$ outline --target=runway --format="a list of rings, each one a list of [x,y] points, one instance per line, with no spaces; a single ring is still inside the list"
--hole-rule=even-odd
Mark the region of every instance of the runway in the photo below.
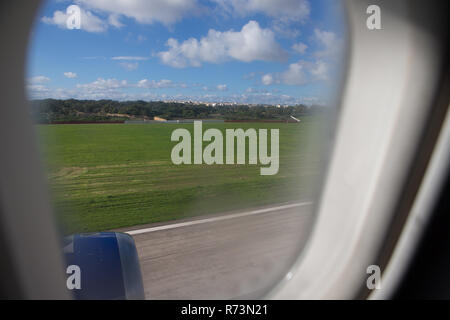
[[[131,234],[135,240],[140,260],[146,299],[247,299],[258,298],[270,288],[274,281],[285,275],[295,258],[304,246],[312,224],[312,205],[309,201],[276,205],[248,210],[167,223],[160,223],[126,229],[116,230]]]

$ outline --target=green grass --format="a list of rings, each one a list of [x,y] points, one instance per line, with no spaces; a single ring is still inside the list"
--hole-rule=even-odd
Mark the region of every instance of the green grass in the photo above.
[[[64,233],[86,232],[97,231],[238,209],[311,197],[312,187],[318,172],[317,151],[311,141],[319,120],[310,117],[300,124],[268,123],[216,123],[203,125],[203,131],[212,126],[223,131],[227,128],[280,128],[280,168],[278,174],[273,176],[260,176],[260,165],[173,165],[170,158],[171,151],[176,142],[171,142],[170,137],[173,130],[182,126],[193,132],[193,124],[176,125],[172,124],[132,125],[121,124],[75,125],[47,125],[37,126],[43,154],[48,170],[48,177],[56,214]]]

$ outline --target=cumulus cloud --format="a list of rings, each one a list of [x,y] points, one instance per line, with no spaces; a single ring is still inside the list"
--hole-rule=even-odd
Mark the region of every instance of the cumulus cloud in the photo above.
[[[77,84],[76,88],[84,89],[91,92],[96,91],[105,91],[129,87],[129,83],[125,80],[118,80],[114,78],[107,79],[99,78],[95,81],[90,83],[84,84]]]
[[[222,14],[234,17],[250,17],[256,14],[262,14],[271,18],[272,29],[276,32],[278,36],[290,38],[295,38],[300,35],[299,24],[303,24],[309,18],[311,10],[310,5],[308,0],[230,0],[213,0],[217,5],[216,12],[218,11]]]
[[[302,61],[301,61],[294,63],[290,64],[287,70],[282,73],[278,75],[279,81],[280,81],[284,84],[291,85],[301,85],[306,83],[307,81],[307,77],[305,67],[306,69],[306,63]]]
[[[147,89],[173,88],[177,87],[184,88],[186,85],[182,83],[174,83],[173,81],[164,79],[159,81],[153,80],[143,79],[137,82],[129,82],[125,80],[99,78],[92,82],[78,85],[74,88],[69,89],[65,88],[49,88],[41,84],[35,85],[28,84],[28,91],[30,98],[37,99],[51,98],[60,99],[67,99],[71,98],[80,99],[91,99],[96,100],[101,99],[126,100],[187,100],[209,102],[229,102],[244,103],[267,104],[295,104],[305,102],[307,98],[298,98],[283,94],[278,94],[273,90],[269,91],[265,89],[248,88],[244,93],[230,94],[226,95],[217,93],[211,93],[200,95],[186,95],[179,92],[175,94],[158,93]],[[134,91],[141,88],[141,91]],[[129,91],[130,88],[135,90]],[[217,89],[220,85],[214,88]]]
[[[28,81],[28,83],[33,84],[44,83],[50,81],[50,78],[47,77],[42,75],[38,75],[40,76],[35,76],[27,79]]]
[[[257,14],[263,14],[272,18],[274,31],[290,36],[297,36],[300,32],[287,26],[292,22],[304,22],[310,15],[310,6],[308,0],[210,0],[216,5],[212,7],[201,4],[199,0],[83,0],[75,0],[74,2],[81,7],[81,29],[90,32],[103,32],[111,26],[121,29],[124,25],[123,20],[124,16],[132,19],[142,24],[150,24],[159,22],[169,26],[185,18],[214,11],[224,12],[235,17],[245,17]],[[43,22],[65,28],[67,17],[66,13],[62,11],[55,11],[52,17],[43,17]],[[94,12],[100,16],[94,15]]]
[[[178,86],[174,82],[170,80],[164,79],[158,81],[145,79],[141,79],[137,84],[137,87],[140,88],[148,88],[146,89],[153,88],[170,88]]]
[[[261,82],[265,85],[277,84],[294,85],[302,85],[317,81],[325,81],[329,79],[331,74],[336,73],[336,61],[342,57],[343,49],[343,40],[337,36],[334,32],[317,29],[315,29],[313,41],[317,43],[318,48],[310,55],[315,61],[307,61],[301,60],[290,64],[285,71],[276,73],[268,73],[261,76]],[[292,49],[300,54],[304,54],[308,47],[305,43],[300,42],[293,44]]]
[[[319,80],[328,80],[329,78],[329,64],[323,61],[320,60],[315,62],[309,70],[309,71],[314,78],[314,79]]]
[[[183,83],[177,83],[167,79],[157,80],[142,79],[142,80],[135,82],[129,82],[126,80],[120,80],[113,78],[106,79],[102,78],[98,78],[98,79],[92,82],[84,84],[77,84],[77,89],[82,89],[88,92],[100,91],[105,92],[113,90],[132,88],[150,89],[173,88],[184,88],[188,86]]]
[[[213,0],[227,12],[234,15],[245,16],[251,15],[257,13],[261,13],[275,18],[280,20],[289,21],[297,21],[295,22],[303,21],[310,15],[310,6],[308,0],[280,0],[276,1],[270,0]]]
[[[195,96],[195,95],[173,94],[175,95],[157,93],[148,91],[142,92],[127,92],[119,89],[103,90],[88,90],[83,88],[69,89],[62,88],[50,89],[40,85],[33,87],[29,87],[29,94],[30,98],[37,99],[51,98],[58,99],[67,99],[71,98],[78,99],[91,99],[95,100],[104,99],[110,99],[122,101],[129,100],[174,100],[185,101],[187,100],[209,102],[229,102],[244,103],[267,104],[295,104],[304,102],[308,98],[298,98],[283,94],[274,94],[269,92],[259,91],[248,92],[241,94],[226,95],[208,94]]]
[[[264,85],[271,85],[274,81],[273,76],[270,74],[266,74],[262,76],[261,80]]]
[[[292,47],[292,49],[296,52],[300,54],[304,54],[306,51],[308,47],[306,44],[299,42],[300,43],[295,43]]]
[[[64,72],[64,76],[68,78],[72,79],[77,77],[77,74],[73,72]]]
[[[319,29],[315,29],[314,34],[316,41],[321,45],[322,49],[317,51],[315,54],[316,56],[324,58],[336,57],[341,55],[343,48],[343,40],[338,37],[334,32],[321,30]]]
[[[150,1],[146,0],[76,0],[76,3],[91,9],[108,13],[112,15],[117,23],[120,16],[125,16],[136,20],[138,23],[149,24],[156,22],[160,22],[167,25],[171,24],[180,20],[186,16],[200,11],[200,7],[196,0],[154,0]]]
[[[286,52],[279,45],[276,41],[273,31],[261,28],[257,21],[250,21],[239,31],[233,31],[233,30],[222,32],[210,29],[207,36],[203,37],[199,40],[195,38],[191,38],[180,43],[175,39],[171,38],[166,42],[170,50],[157,53],[163,63],[174,67],[181,68],[189,66],[198,67],[206,62],[211,63],[217,63],[226,61],[232,59],[245,62],[249,62],[257,60],[262,61],[279,61],[286,58]]]
[[[117,14],[110,14],[108,18],[108,23],[112,26],[119,29],[123,27],[124,25],[120,20],[120,16]]]
[[[160,80],[153,80],[145,79],[135,82],[130,82],[126,80],[120,80],[113,78],[105,79],[101,77],[96,80],[88,83],[78,84],[73,88],[69,89],[65,88],[49,88],[41,84],[28,84],[28,93],[31,98],[42,99],[47,98],[66,99],[70,98],[83,99],[109,99],[124,100],[147,99],[154,99],[163,98],[165,94],[157,94],[149,89],[180,88],[185,88],[189,86],[184,83],[178,83],[171,80],[164,79]]]
[[[27,89],[29,94],[33,97],[37,97],[39,98],[44,97],[50,93],[50,92],[49,88],[44,85],[40,84],[28,84]]]
[[[311,62],[300,60],[300,61],[293,63],[289,65],[288,69],[283,72],[263,75],[260,81],[265,85],[277,84],[296,85],[303,85],[315,81],[324,80],[328,80],[328,64],[321,60],[315,62]]]
[[[81,18],[80,16],[81,26],[80,24],[81,29],[90,32],[98,33],[106,31],[108,27],[108,24],[97,16],[92,13],[92,12],[81,9]],[[69,16],[64,12],[58,10],[54,12],[52,17],[45,16],[40,20],[47,24],[55,25],[61,28],[66,29],[67,27],[66,22]]]

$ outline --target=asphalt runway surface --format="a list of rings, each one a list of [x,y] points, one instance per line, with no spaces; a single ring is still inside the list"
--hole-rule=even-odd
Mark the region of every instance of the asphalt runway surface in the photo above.
[[[131,234],[135,240],[140,260],[146,299],[254,299],[262,296],[280,279],[287,274],[289,268],[303,248],[312,227],[312,202],[296,202],[263,207],[217,215],[139,226],[132,228],[117,230]]]

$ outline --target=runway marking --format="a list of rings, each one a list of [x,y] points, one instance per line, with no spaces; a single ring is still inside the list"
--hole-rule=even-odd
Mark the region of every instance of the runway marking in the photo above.
[[[203,219],[185,222],[165,225],[147,228],[129,231],[124,233],[131,235],[135,235],[153,232],[157,231],[173,229],[181,227],[189,226],[207,223],[237,218],[259,214],[291,208],[304,206],[313,204],[310,202],[299,202],[301,203],[296,203],[267,208],[249,211],[248,212],[232,214],[222,216]]]

